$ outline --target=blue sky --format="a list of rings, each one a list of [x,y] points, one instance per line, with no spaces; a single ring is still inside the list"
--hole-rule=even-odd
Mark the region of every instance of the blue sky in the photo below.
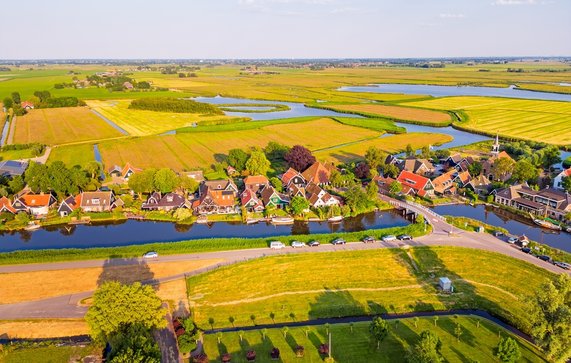
[[[544,56],[571,56],[571,0],[289,0],[163,0],[159,1],[112,0],[83,1],[61,0],[27,0],[25,6],[16,1],[7,1],[2,5],[0,28],[0,59],[42,58],[301,58],[507,56],[539,55]]]

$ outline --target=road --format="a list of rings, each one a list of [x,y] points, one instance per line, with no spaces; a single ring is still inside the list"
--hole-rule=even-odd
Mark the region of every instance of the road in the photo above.
[[[449,225],[441,217],[428,213],[418,206],[407,206],[412,210],[422,213],[433,226],[433,232],[429,235],[418,238],[413,241],[378,242],[370,244],[358,243],[349,243],[345,245],[336,246],[329,244],[323,244],[317,247],[308,247],[296,249],[290,247],[279,250],[265,248],[185,254],[164,256],[146,262],[150,264],[161,262],[169,262],[197,260],[224,259],[222,263],[187,273],[170,276],[154,280],[153,283],[166,282],[198,274],[224,266],[252,259],[268,256],[301,253],[311,253],[366,250],[382,248],[395,248],[407,246],[457,246],[490,251],[504,254],[530,263],[555,273],[571,273],[571,271],[565,271],[547,262],[538,259],[531,255],[523,253],[517,248],[489,234],[463,231]],[[87,309],[77,304],[92,295],[93,291],[80,293],[35,301],[20,303],[0,305],[0,319],[57,318],[75,318],[82,317]],[[0,273],[7,273],[50,270],[57,270],[96,267],[102,267],[106,260],[80,261],[0,266]],[[136,260],[117,260],[116,265],[140,263]]]

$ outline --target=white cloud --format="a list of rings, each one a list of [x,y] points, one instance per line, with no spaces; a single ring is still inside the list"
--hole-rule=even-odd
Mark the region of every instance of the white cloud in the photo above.
[[[445,19],[458,19],[465,18],[465,15],[463,14],[445,13],[442,13],[438,15],[440,16],[438,17]]]
[[[502,5],[500,6],[509,5],[534,5],[540,3],[536,0],[496,0],[491,4],[494,5]]]

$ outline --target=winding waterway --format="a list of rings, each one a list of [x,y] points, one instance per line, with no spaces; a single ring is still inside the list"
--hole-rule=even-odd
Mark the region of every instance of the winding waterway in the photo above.
[[[292,225],[285,225],[277,226],[265,223],[247,225],[240,222],[217,222],[208,224],[179,225],[169,222],[139,221],[131,220],[115,223],[70,226],[66,225],[46,227],[32,232],[26,231],[8,232],[0,233],[0,252],[20,250],[72,248],[106,247],[142,244],[156,242],[167,242],[208,238],[229,238],[233,237],[250,238],[259,238],[289,235],[350,232],[401,226],[405,226],[410,223],[394,211],[386,211],[369,213],[346,219],[336,225],[326,222],[296,222]]]

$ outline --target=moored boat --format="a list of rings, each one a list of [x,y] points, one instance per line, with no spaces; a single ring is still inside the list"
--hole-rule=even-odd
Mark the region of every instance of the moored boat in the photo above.
[[[33,231],[38,229],[41,228],[41,225],[33,222],[30,222],[24,229],[27,231]]]
[[[271,220],[272,224],[277,225],[282,225],[293,224],[294,222],[294,218],[290,217],[273,217]]]
[[[539,219],[534,219],[533,222],[543,228],[554,230],[558,230],[559,231],[563,229],[559,226],[548,221],[543,220]]]
[[[342,221],[344,217],[342,216],[336,216],[328,218],[328,222],[335,223],[340,222]]]
[[[250,225],[251,224],[257,224],[259,221],[259,219],[247,219],[246,222],[246,224]]]

